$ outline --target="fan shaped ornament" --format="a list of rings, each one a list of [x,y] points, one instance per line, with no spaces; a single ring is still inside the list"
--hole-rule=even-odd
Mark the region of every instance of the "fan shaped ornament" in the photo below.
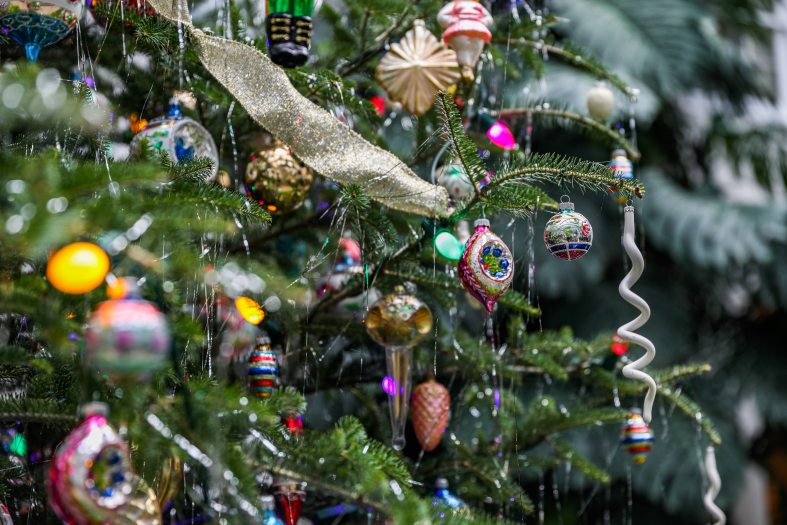
[[[437,37],[427,30],[424,21],[416,20],[412,29],[406,33],[400,42],[391,45],[390,49],[376,68],[375,77],[392,99],[401,103],[406,110],[417,116],[423,115],[432,107],[435,95],[456,83],[460,76],[456,53],[442,44]]]

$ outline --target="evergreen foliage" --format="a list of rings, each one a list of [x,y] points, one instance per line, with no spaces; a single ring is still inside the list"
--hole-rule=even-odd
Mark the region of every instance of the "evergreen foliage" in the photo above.
[[[753,393],[770,421],[785,424],[781,367],[713,335],[717,326],[734,323],[732,341],[755,328],[738,317],[765,307],[775,319],[787,303],[787,278],[780,262],[785,251],[784,208],[769,197],[784,177],[783,129],[725,126],[724,115],[738,115],[746,98],[767,92],[739,40],[759,46],[767,34],[752,13],[768,4],[756,0],[702,1],[555,0],[537,15],[495,6],[495,40],[481,66],[479,83],[437,96],[435,108],[417,120],[392,111],[380,119],[367,99],[377,92],[372,73],[378,58],[420,18],[436,35],[439,1],[347,0],[342,5],[324,4],[316,18],[317,37],[309,66],[287,73],[296,89],[426,176],[440,147],[469,174],[476,192],[441,224],[380,208],[356,184],[339,188],[319,180],[326,208],[307,205],[289,214],[272,215],[240,193],[206,181],[213,167],[206,158],[177,164],[149,149],[143,157],[117,162],[113,151],[133,136],[117,122],[160,115],[174,89],[190,91],[195,103],[184,111],[209,128],[219,147],[221,162],[237,183],[264,133],[201,64],[175,24],[108,2],[93,9],[98,22],[42,54],[42,66],[15,65],[0,72],[0,89],[21,86],[19,102],[0,107],[0,422],[21,428],[37,449],[50,451],[77,421],[78,405],[97,398],[110,403],[112,423],[123,426],[138,473],[154,487],[164,462],[177,457],[186,465],[183,485],[164,523],[190,519],[227,523],[255,523],[259,492],[268,492],[271,475],[308,482],[307,512],[340,502],[359,508],[343,518],[347,524],[389,519],[396,523],[514,524],[540,512],[588,524],[615,502],[596,494],[631,489],[661,507],[657,522],[702,519],[699,466],[693,457],[701,443],[723,444],[722,475],[740,466],[747,453],[730,426],[732,401]],[[107,247],[115,274],[140,277],[141,292],[167,315],[174,339],[169,366],[146,383],[114,381],[93,374],[83,359],[85,321],[104,295],[101,289],[79,297],[58,293],[44,279],[48,252],[79,239]],[[363,312],[373,291],[385,293],[410,282],[435,315],[434,331],[413,352],[414,385],[434,375],[452,391],[452,420],[438,450],[423,455],[412,437],[401,455],[389,448],[386,397],[377,386],[385,368],[382,350],[369,339],[361,322],[340,309],[344,301],[358,299]],[[654,459],[632,477],[616,435],[629,406],[638,405],[645,387],[621,377],[620,370],[640,349],[618,360],[609,351],[613,330],[632,316],[614,293],[622,270],[612,185],[641,207],[648,261],[643,294],[652,304],[660,357],[652,371],[660,386]],[[256,399],[244,388],[243,365],[222,354],[221,291],[209,277],[229,264],[263,278],[268,287],[256,299],[277,295],[283,304],[262,323],[284,355],[283,387],[269,399]],[[501,298],[490,337],[484,338],[483,314],[466,301],[454,264],[436,253],[431,242],[437,228],[481,216],[496,217],[494,227],[515,251],[518,278]],[[522,236],[532,241],[562,192],[598,214],[593,261],[561,268],[522,252]],[[603,77],[631,104],[638,94],[648,108],[639,139],[633,135],[624,103],[610,126],[584,116],[576,99],[512,96],[526,85],[556,85],[560,74],[584,83]],[[30,501],[29,523],[55,523],[42,489],[47,463],[0,458],[0,497],[18,513],[21,501]],[[733,203],[713,181],[711,159],[692,154],[722,145],[732,160],[755,159],[770,151],[779,162],[756,162],[753,170],[767,197],[764,203]],[[536,118],[533,152],[479,154],[487,144],[469,106],[458,107],[453,98],[476,99],[520,129],[528,116]],[[252,7],[240,2],[217,13],[207,8],[194,13],[197,25],[264,51],[267,47]],[[362,272],[310,302],[316,278],[328,274],[346,234],[357,240],[363,250]],[[711,124],[693,135],[674,129],[692,118],[673,94],[699,89],[724,101]],[[83,62],[77,65],[111,99],[113,119],[83,81],[61,82],[50,93],[38,86],[47,75],[68,78],[75,45]],[[606,164],[609,147],[622,147],[643,165],[634,181],[615,180]],[[750,302],[734,311],[698,303],[697,295],[710,291],[723,299],[737,286],[745,288]],[[435,479],[445,476],[468,506],[455,511],[432,502]],[[297,439],[280,424],[280,415],[303,411],[307,430]],[[774,325],[757,336],[765,347],[779,340]],[[738,483],[726,475],[724,501],[729,503]],[[753,365],[765,372],[760,380],[736,373]],[[734,393],[708,385],[736,380]],[[566,494],[581,495],[582,507],[565,504]],[[560,303],[559,295],[582,294],[582,300]],[[767,284],[755,288],[746,278],[747,271]],[[17,59],[19,51],[4,46],[4,59]],[[544,494],[545,479],[554,486],[554,501]],[[527,279],[532,263],[539,290]]]

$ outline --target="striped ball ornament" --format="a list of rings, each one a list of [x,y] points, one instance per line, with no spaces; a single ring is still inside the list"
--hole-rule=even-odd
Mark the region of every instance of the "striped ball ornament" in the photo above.
[[[645,462],[651,449],[654,438],[652,431],[644,420],[639,410],[632,410],[628,415],[627,420],[621,431],[621,445],[624,446],[636,464],[641,464]]]
[[[278,353],[270,347],[270,339],[265,335],[257,338],[255,346],[248,359],[247,375],[249,388],[251,393],[258,398],[265,399],[270,397],[279,385],[279,376]]]

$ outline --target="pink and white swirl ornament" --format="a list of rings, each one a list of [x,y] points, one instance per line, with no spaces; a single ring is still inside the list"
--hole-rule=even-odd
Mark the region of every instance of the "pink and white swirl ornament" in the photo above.
[[[623,367],[622,372],[625,377],[643,382],[648,386],[644,403],[642,416],[646,423],[651,423],[653,405],[657,390],[657,385],[654,379],[642,370],[652,362],[656,355],[655,345],[647,338],[634,332],[646,324],[650,317],[650,307],[646,301],[631,291],[631,287],[638,281],[644,271],[644,259],[636,244],[635,237],[635,210],[633,206],[626,206],[624,210],[624,228],[622,240],[623,247],[631,261],[631,269],[619,284],[619,293],[624,300],[637,308],[640,312],[639,316],[618,328],[617,333],[624,341],[645,348],[645,355]]]
[[[90,403],[83,408],[84,419],[63,441],[54,454],[46,486],[49,500],[58,517],[67,525],[97,525],[111,523],[118,510],[129,502],[133,488],[133,476],[128,448],[126,444],[106,419],[107,407],[102,403]]]
[[[458,263],[459,279],[466,290],[476,299],[483,304],[488,313],[491,313],[497,300],[510,287],[514,273],[514,261],[510,250],[500,238],[490,230],[488,220],[480,219],[475,222],[475,231],[468,240],[461,258]]]

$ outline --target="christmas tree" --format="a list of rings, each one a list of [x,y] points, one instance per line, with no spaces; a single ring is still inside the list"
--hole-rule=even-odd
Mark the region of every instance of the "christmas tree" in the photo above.
[[[787,280],[778,262],[784,250],[784,125],[754,116],[771,102],[761,55],[771,34],[757,14],[770,3],[752,0],[630,2],[625,0],[449,2],[384,0],[229,2],[16,0],[0,7],[4,68],[0,74],[0,197],[0,347],[1,393],[0,521],[11,523],[300,523],[720,523],[738,493],[750,444],[736,432],[733,406],[750,397],[773,429],[785,422],[777,332],[787,301]],[[719,495],[713,450],[717,453],[724,491]],[[748,340],[765,350],[749,353]]]

